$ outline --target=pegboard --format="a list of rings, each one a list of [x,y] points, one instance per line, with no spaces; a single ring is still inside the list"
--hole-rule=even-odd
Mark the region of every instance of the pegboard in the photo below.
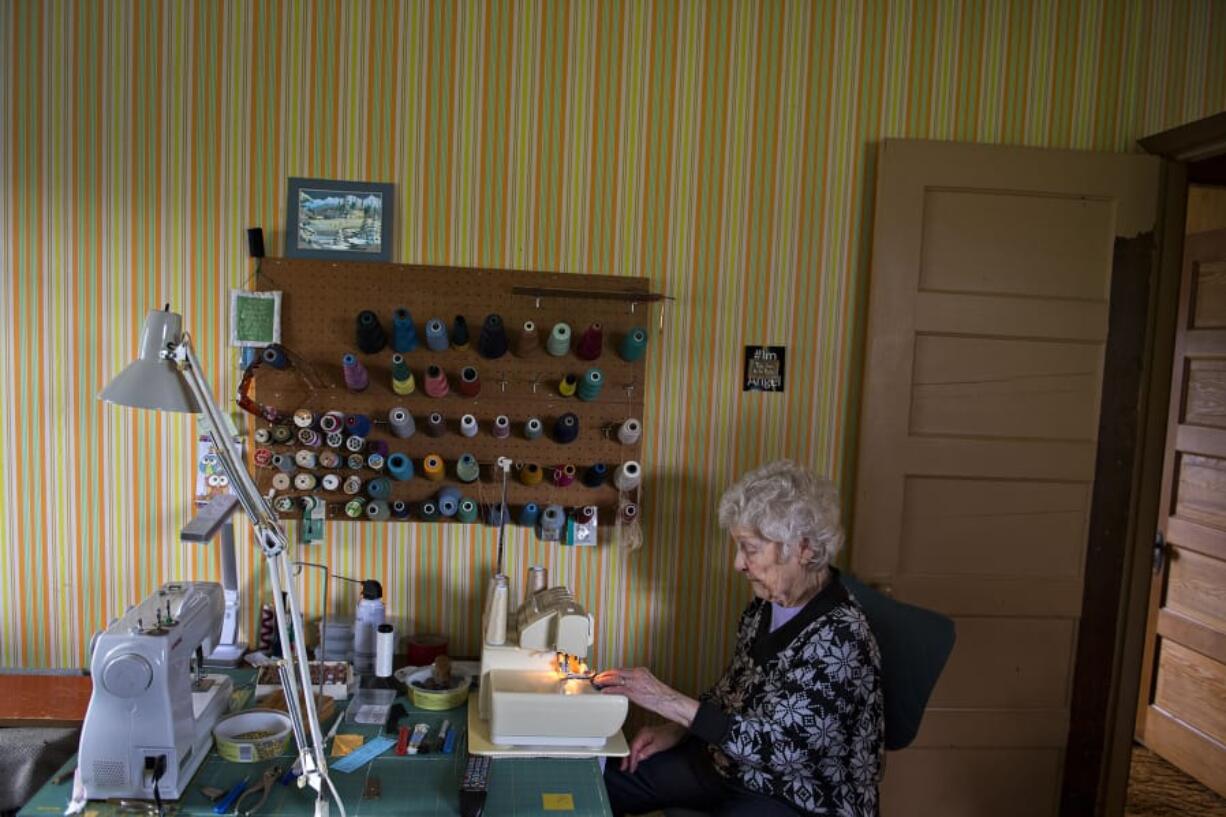
[[[643,327],[654,343],[651,304],[655,299],[645,278],[381,263],[265,258],[257,277],[256,290],[281,290],[281,341],[293,364],[282,371],[264,364],[256,370],[253,397],[287,415],[304,408],[319,416],[328,411],[366,414],[375,422],[368,441],[385,440],[390,454],[400,452],[412,458],[416,476],[408,481],[391,480],[390,502],[403,499],[415,507],[449,484],[479,503],[481,514],[500,497],[501,479],[493,465],[499,456],[509,457],[516,465],[508,481],[507,500],[514,520],[521,505],[599,506],[601,524],[612,522],[619,496],[611,481],[616,465],[640,458],[642,439],[629,446],[618,441],[617,429],[626,419],[643,417],[645,358],[629,363],[616,354],[621,340],[633,327]],[[392,312],[401,306],[409,310],[418,331],[418,348],[403,355],[417,383],[413,394],[399,395],[392,390]],[[469,348],[433,352],[426,347],[426,322],[440,318],[450,334],[455,316],[464,315],[470,332]],[[510,347],[505,356],[490,360],[476,351],[482,325],[491,312],[502,316]],[[605,383],[594,401],[561,396],[557,384],[567,374],[579,377],[592,366],[601,369]],[[376,354],[362,354],[357,347],[357,315],[365,309],[376,312],[389,344]],[[369,387],[358,394],[346,389],[341,358],[353,352],[369,372]],[[598,360],[583,361],[573,351],[591,323],[603,324],[603,350]],[[349,519],[343,508],[351,495],[317,489],[280,491],[276,494],[324,496],[329,519]],[[572,351],[558,358],[544,348],[551,328],[560,321],[572,327]],[[552,437],[554,419],[567,412],[578,415],[580,430],[575,442],[560,445]],[[513,354],[521,327],[528,319],[536,323],[540,344],[535,355],[520,358]],[[413,417],[418,430],[410,438],[394,436],[386,418],[393,407],[404,407]],[[426,368],[439,365],[448,377],[451,393],[438,399],[424,392]],[[454,465],[463,453],[471,453],[482,466],[479,481],[465,484],[455,478]],[[468,365],[477,368],[482,390],[471,398],[458,393],[459,373]],[[446,461],[446,479],[439,483],[423,477],[422,460],[433,453]],[[582,484],[583,470],[597,462],[608,465],[606,484],[593,489]],[[549,478],[553,466],[574,464],[580,474],[570,486],[558,487]],[[519,481],[519,466],[532,462],[547,470],[545,480],[531,487]],[[343,463],[340,469],[309,469],[318,478],[332,470],[342,478],[356,473],[364,482],[387,473],[349,470]],[[424,429],[431,412],[442,413],[448,428],[442,437],[430,437]],[[524,438],[523,423],[528,417],[539,417],[546,430],[535,441]],[[461,436],[458,423],[465,413],[476,416],[480,428],[475,438]],[[500,440],[492,435],[493,420],[503,414],[511,420],[511,436]],[[255,468],[258,484],[265,494],[272,490],[273,467]],[[289,444],[251,445],[290,454],[303,447],[296,440]],[[258,419],[249,430],[269,425]]]

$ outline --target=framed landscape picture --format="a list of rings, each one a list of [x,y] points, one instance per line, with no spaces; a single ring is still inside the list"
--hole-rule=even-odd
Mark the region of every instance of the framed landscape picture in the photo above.
[[[338,260],[360,260],[391,261],[391,227],[394,211],[393,186],[389,183],[355,182],[292,177],[288,184],[287,226],[285,255],[289,257]]]

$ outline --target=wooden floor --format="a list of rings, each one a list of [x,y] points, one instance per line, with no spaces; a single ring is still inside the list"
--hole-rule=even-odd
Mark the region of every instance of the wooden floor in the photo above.
[[[1134,745],[1125,817],[1226,817],[1226,800],[1140,745]]]

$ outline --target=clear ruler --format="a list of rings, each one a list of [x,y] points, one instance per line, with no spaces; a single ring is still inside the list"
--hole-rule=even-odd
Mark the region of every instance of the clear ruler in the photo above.
[[[346,773],[353,772],[378,756],[385,752],[396,744],[396,739],[384,736],[380,736],[372,739],[330,765],[331,769]]]

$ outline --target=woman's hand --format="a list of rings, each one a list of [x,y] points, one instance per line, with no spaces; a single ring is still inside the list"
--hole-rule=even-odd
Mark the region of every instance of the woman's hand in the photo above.
[[[639,731],[631,742],[629,755],[621,759],[620,770],[633,774],[641,762],[658,753],[673,748],[686,736],[686,729],[678,724],[668,723],[664,724],[646,726]]]
[[[654,712],[685,727],[690,725],[698,709],[698,702],[673,689],[660,681],[644,667],[607,670],[593,677],[593,683],[605,694],[616,694],[623,695],[639,706]]]

